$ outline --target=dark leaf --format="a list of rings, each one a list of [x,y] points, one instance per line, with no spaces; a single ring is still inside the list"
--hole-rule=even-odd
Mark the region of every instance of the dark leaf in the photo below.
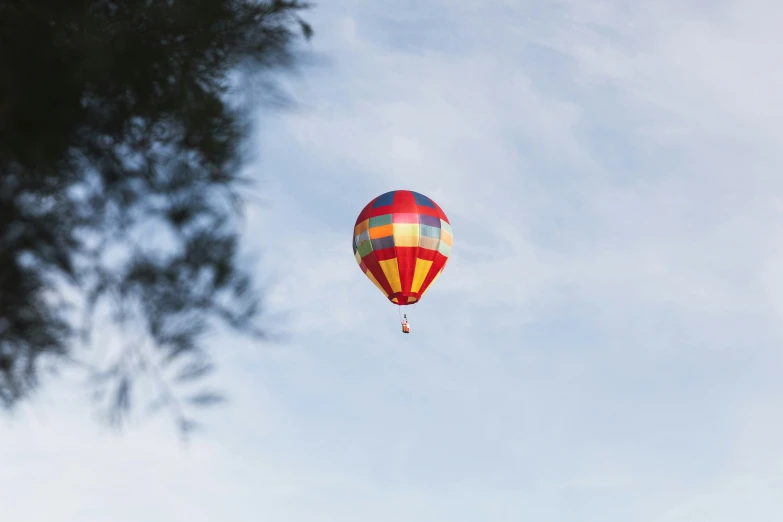
[[[204,392],[191,396],[187,400],[189,403],[200,406],[208,406],[215,405],[220,403],[225,402],[226,398],[219,394],[211,392]]]
[[[215,368],[212,363],[203,361],[198,361],[189,364],[178,373],[175,380],[182,381],[191,381],[205,376],[213,372]]]

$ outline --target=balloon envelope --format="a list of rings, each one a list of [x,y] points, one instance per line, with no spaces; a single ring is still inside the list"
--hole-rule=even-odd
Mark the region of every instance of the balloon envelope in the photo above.
[[[353,250],[357,262],[365,274],[390,301],[401,306],[417,303],[429,287],[440,274],[448,261],[452,245],[452,230],[448,219],[443,211],[434,201],[420,193],[406,190],[397,190],[380,195],[367,204],[357,218],[354,229]]]

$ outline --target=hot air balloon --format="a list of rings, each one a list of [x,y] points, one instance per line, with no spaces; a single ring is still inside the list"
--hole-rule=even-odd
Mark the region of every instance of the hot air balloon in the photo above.
[[[416,304],[442,271],[447,263],[452,247],[452,230],[448,219],[440,207],[430,198],[417,192],[406,190],[397,190],[382,194],[368,203],[360,213],[355,224],[353,239],[353,250],[356,261],[369,280],[393,303],[401,307]],[[403,332],[408,334],[410,330],[406,315],[401,319]]]

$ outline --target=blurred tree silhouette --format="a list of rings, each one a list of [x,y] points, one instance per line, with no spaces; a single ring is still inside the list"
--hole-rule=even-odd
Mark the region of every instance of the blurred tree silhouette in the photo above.
[[[206,391],[178,400],[160,372],[162,368],[177,368],[176,380],[185,381],[205,375],[212,368],[203,335],[221,320],[235,330],[262,336],[256,320],[261,309],[250,275],[239,269],[237,220],[241,213],[243,145],[250,132],[247,101],[241,101],[230,81],[295,63],[294,42],[300,30],[308,39],[313,31],[297,14],[309,6],[298,1],[202,0],[45,0],[36,2],[8,0],[0,5],[0,316],[0,404],[10,409],[39,386],[44,364],[78,360],[78,348],[89,339],[94,313],[101,305],[110,310],[115,323],[145,334],[141,341],[134,337],[105,367],[96,368],[91,378],[100,397],[106,398],[111,420],[119,423],[129,413],[134,379],[140,372],[159,380],[157,403],[169,405],[183,431],[194,425],[182,408],[183,403],[210,404],[219,398]],[[74,320],[74,303],[87,313]]]

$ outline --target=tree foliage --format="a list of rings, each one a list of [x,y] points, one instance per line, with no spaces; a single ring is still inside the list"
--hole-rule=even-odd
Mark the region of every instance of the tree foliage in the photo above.
[[[43,0],[37,3],[20,0],[0,4],[0,349],[0,404],[10,409],[39,387],[42,363],[75,360],[93,328],[91,318],[101,305],[111,311],[114,322],[144,336],[131,336],[113,360],[93,373],[96,390],[110,399],[112,418],[120,421],[129,410],[134,378],[140,370],[151,377],[168,365],[178,364],[180,381],[199,378],[212,368],[203,336],[220,321],[235,330],[258,335],[259,298],[250,274],[242,270],[237,258],[239,242],[237,222],[242,206],[244,145],[251,129],[247,109],[232,90],[232,77],[293,65],[295,40],[300,33],[309,38],[313,31],[298,15],[307,5],[298,1],[202,0]],[[166,381],[159,380],[159,402],[171,405],[182,428],[192,426]],[[212,404],[219,397],[204,391],[189,399],[195,404]],[[75,302],[86,314],[74,316]]]

